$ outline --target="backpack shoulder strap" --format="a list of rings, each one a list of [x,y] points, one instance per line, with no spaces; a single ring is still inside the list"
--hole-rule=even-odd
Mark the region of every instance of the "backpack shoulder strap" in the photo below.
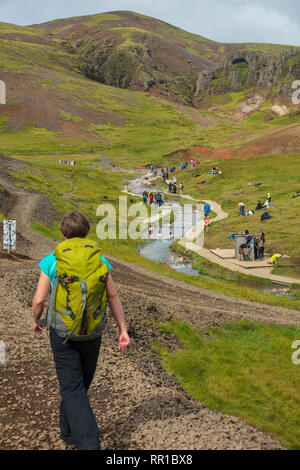
[[[47,324],[48,326],[52,326],[53,317],[54,303],[56,292],[59,280],[58,279],[57,274],[55,277],[54,283],[52,287],[49,303],[48,311],[47,316]]]

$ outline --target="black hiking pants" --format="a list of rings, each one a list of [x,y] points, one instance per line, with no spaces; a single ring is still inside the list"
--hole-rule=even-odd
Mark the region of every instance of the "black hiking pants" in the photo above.
[[[53,328],[51,328],[50,335],[50,339],[57,375],[59,381],[62,400],[60,406],[60,430],[62,439],[69,445],[75,445],[77,450],[100,450],[98,425],[89,403],[87,392],[93,379],[99,354],[101,342],[101,336],[96,339],[84,342],[77,342],[71,341],[64,345],[63,343],[64,339],[58,336]]]

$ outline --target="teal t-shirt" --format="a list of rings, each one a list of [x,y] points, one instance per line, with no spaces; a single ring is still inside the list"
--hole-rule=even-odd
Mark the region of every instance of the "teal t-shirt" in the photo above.
[[[56,272],[56,268],[57,262],[54,253],[51,253],[43,258],[38,265],[42,272],[47,275],[50,279],[52,286],[54,283]],[[101,260],[106,264],[109,270],[113,269],[112,268],[111,264],[102,256],[101,255]]]

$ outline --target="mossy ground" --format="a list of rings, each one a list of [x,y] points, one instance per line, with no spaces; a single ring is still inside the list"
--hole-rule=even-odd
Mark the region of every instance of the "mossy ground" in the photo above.
[[[266,325],[244,321],[228,323],[217,328],[209,328],[205,335],[178,320],[174,319],[168,323],[159,325],[167,333],[176,335],[182,346],[174,353],[159,347],[164,366],[168,372],[174,374],[185,390],[196,399],[210,408],[235,416],[268,433],[287,447],[300,450],[300,406],[300,366],[292,363],[293,343],[300,339],[300,329],[293,327],[279,327],[272,324]]]

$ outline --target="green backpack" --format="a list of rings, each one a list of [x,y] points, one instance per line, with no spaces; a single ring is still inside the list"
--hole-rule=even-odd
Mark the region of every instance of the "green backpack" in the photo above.
[[[57,262],[55,279],[50,298],[47,319],[48,325],[54,328],[59,336],[65,338],[64,344],[69,340],[82,341],[94,339],[102,333],[106,322],[106,285],[108,274],[108,267],[101,259],[101,251],[99,245],[94,241],[82,238],[72,238],[59,243],[54,252]]]

